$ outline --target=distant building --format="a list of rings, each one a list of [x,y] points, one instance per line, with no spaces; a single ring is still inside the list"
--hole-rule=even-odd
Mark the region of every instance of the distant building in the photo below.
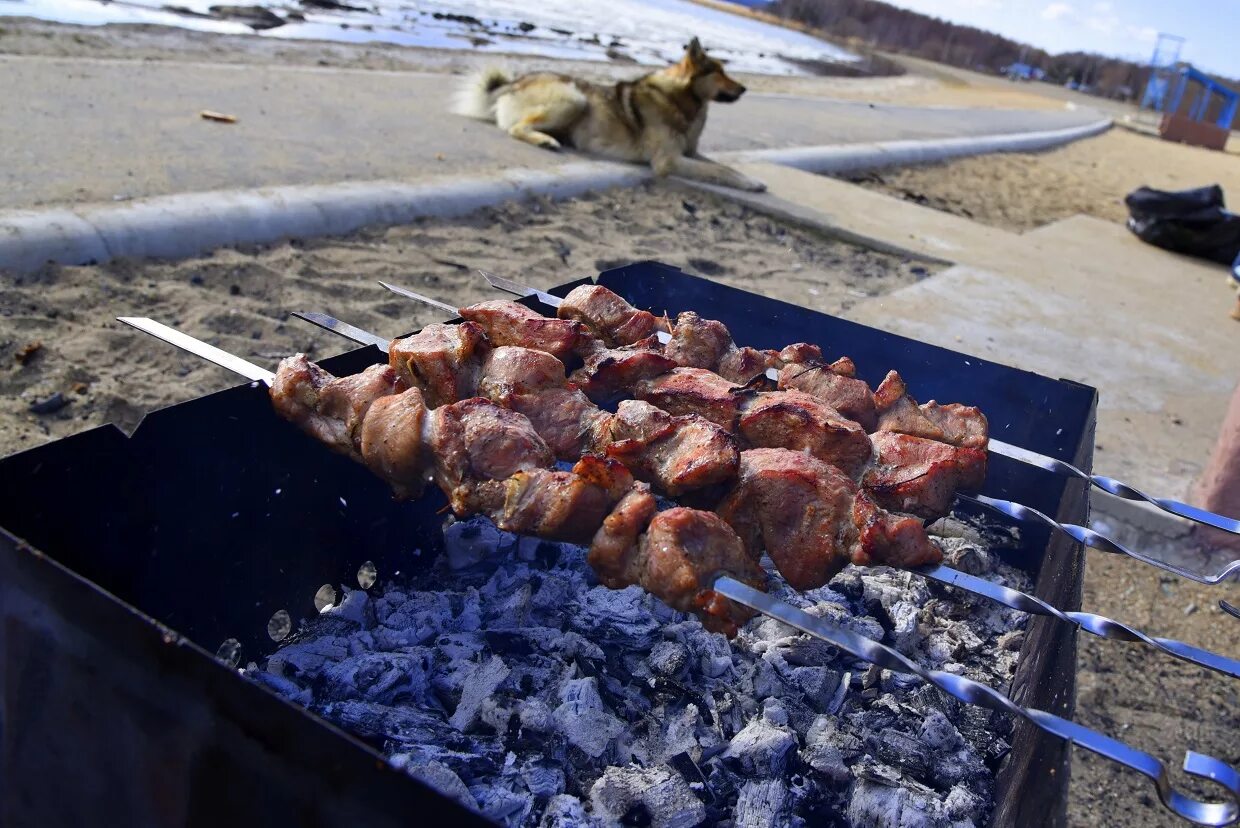
[[[1016,62],[1005,67],[1000,71],[1011,80],[1036,81],[1040,81],[1044,79],[1046,74],[1043,69],[1021,62]]]

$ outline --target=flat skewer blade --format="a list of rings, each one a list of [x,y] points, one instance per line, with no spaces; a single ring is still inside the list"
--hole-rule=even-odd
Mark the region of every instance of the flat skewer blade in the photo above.
[[[540,302],[554,308],[559,308],[563,302],[561,298],[529,286],[523,285],[479,268],[477,272],[485,278],[491,286],[519,296],[526,297],[532,296],[537,298]]]
[[[445,311],[449,313],[454,317],[459,316],[459,309],[453,306],[418,293],[406,288],[388,283],[381,280],[378,283],[388,290],[399,295]]]
[[[232,371],[250,380],[262,382],[269,386],[274,382],[275,374],[268,370],[168,326],[145,317],[117,317],[117,320],[222,367]]]
[[[292,315],[303,320],[362,345],[374,345],[386,354],[389,350],[390,341],[382,337],[326,314],[314,312],[308,312],[294,311]]]

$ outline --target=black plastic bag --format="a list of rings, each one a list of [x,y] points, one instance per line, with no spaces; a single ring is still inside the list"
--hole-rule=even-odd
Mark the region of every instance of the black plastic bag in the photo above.
[[[1230,265],[1240,259],[1240,216],[1229,212],[1224,207],[1223,190],[1217,185],[1192,190],[1168,192],[1143,187],[1131,193],[1124,199],[1131,215],[1126,226],[1143,241],[1165,249]]]

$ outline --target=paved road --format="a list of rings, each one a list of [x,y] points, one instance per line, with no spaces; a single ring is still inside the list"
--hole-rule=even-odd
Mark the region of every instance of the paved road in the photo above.
[[[515,166],[553,166],[564,157],[517,143],[490,126],[446,114],[446,101],[455,77],[429,74],[295,67],[17,57],[0,58],[0,144],[6,160],[0,167],[0,209],[215,189],[389,178],[416,179],[447,174],[474,174]],[[1018,111],[909,108],[817,99],[753,95],[735,105],[714,107],[704,142],[707,151],[1010,132],[1077,125],[1097,118],[1087,111]],[[227,126],[199,119],[202,108],[237,114],[239,123]]]

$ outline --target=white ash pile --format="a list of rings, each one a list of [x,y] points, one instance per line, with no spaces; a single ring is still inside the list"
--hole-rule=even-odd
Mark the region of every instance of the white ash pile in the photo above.
[[[504,535],[480,519],[454,524],[445,532],[446,552],[428,573],[366,592],[358,589],[308,623],[260,669],[251,664],[245,674],[379,746],[395,765],[502,824],[552,826],[643,824],[656,826],[737,825],[967,826],[984,824],[990,810],[995,769],[1006,751],[1012,722],[999,715],[957,703],[919,680],[872,667],[777,622],[759,616],[732,643],[632,587],[617,592],[595,585],[581,548]],[[924,663],[1004,688],[1011,679],[1025,616],[901,571],[848,568],[823,589],[797,594],[771,578],[777,596],[871,638],[881,639]],[[1021,589],[1029,587],[1027,575],[1000,562],[973,530],[948,521],[935,527],[955,537],[937,537],[952,564]]]

